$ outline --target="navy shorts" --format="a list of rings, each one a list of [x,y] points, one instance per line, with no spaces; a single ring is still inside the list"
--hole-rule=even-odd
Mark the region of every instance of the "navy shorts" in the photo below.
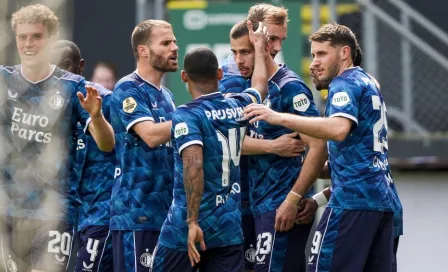
[[[151,266],[153,252],[158,240],[160,233],[159,231],[111,231],[112,233],[113,250],[114,270],[116,272],[130,272],[134,271],[137,272],[143,271],[148,272]]]
[[[254,215],[243,215],[242,218],[242,226],[244,238],[244,244],[245,270],[252,270],[254,269],[255,259],[256,248],[257,242],[255,230],[255,220],[253,216]]]
[[[394,238],[393,253],[393,259],[392,272],[397,272],[397,255],[399,240],[400,236],[398,236]]]
[[[194,267],[191,266],[187,251],[182,251],[169,248],[159,244],[154,252],[154,257],[152,267],[152,272],[192,272],[196,271],[205,272],[214,272],[218,271],[223,272],[244,272],[243,249],[243,244],[216,248],[207,249],[206,251],[200,251],[200,262]]]
[[[3,217],[2,221],[4,225],[0,240],[3,262],[6,266],[8,271],[26,271],[30,269],[45,271],[66,271],[70,260],[71,252],[73,245],[73,239],[75,230],[75,226],[56,221],[36,220],[28,219],[17,217]]]
[[[357,210],[348,210],[327,207],[318,225],[312,241],[311,251],[308,262],[308,271],[313,272],[325,272],[329,271],[346,272],[357,272],[361,271],[372,272],[388,272],[392,271],[393,252],[393,212],[388,212]]]
[[[286,272],[290,271],[299,272],[306,272],[306,261],[305,250],[309,234],[311,230],[313,223],[296,225],[290,230],[286,232],[275,232],[275,223],[276,211],[271,211],[255,218],[255,227],[257,238],[257,248],[255,258],[254,270],[258,272],[282,271]]]
[[[91,271],[113,271],[112,241],[112,238],[109,230],[109,226],[89,226],[79,232],[79,246],[75,270],[76,272]]]

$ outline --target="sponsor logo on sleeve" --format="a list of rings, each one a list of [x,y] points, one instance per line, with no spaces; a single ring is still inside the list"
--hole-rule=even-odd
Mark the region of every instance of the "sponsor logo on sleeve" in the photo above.
[[[332,105],[338,106],[340,107],[345,105],[349,103],[350,102],[350,98],[347,92],[339,92],[334,95],[332,99]]]
[[[137,107],[138,104],[137,103],[133,97],[127,97],[123,102],[123,111],[127,113],[133,113]]]
[[[310,104],[310,102],[308,98],[304,93],[294,96],[293,101],[293,105],[295,110],[302,112],[304,112],[309,108]]]
[[[187,124],[184,122],[176,124],[174,131],[174,135],[176,139],[177,138],[183,135],[187,135],[189,131],[188,128]]]

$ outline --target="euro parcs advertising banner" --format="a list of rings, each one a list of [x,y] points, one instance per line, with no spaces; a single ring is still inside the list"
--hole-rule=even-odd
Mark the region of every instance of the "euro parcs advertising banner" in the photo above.
[[[229,39],[229,34],[230,30],[234,24],[246,18],[249,8],[258,2],[222,3],[209,3],[200,1],[195,3],[192,1],[174,1],[167,4],[168,12],[168,20],[173,26],[175,35],[177,39],[179,48],[179,68],[178,72],[170,73],[166,73],[166,78],[165,85],[173,92],[177,106],[192,101],[185,84],[180,80],[180,71],[182,70],[184,57],[187,52],[195,48],[204,46],[213,50],[219,61],[224,60],[231,53]],[[279,53],[276,59],[278,63],[286,63],[288,67],[297,73],[300,73],[303,41],[302,41],[299,3],[284,2],[283,4],[289,11],[288,38],[283,44],[283,52]]]

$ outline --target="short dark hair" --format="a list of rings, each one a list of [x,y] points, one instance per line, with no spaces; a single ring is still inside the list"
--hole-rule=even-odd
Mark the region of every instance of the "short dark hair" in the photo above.
[[[327,24],[323,26],[316,32],[310,35],[309,41],[314,42],[325,42],[329,41],[331,46],[349,46],[351,54],[352,61],[355,62],[356,56],[357,47],[359,47],[355,34],[346,26],[335,23],[330,23],[332,24]]]
[[[249,30],[247,26],[247,24],[248,20],[244,20],[235,24],[232,28],[230,32],[230,38],[233,39],[237,39],[247,35],[249,35]],[[256,21],[252,21],[253,31],[257,30],[259,26],[259,23]]]
[[[358,43],[356,50],[356,54],[355,58],[353,62],[354,66],[361,66],[363,59],[362,51],[360,46],[359,45]]]
[[[184,70],[187,74],[189,79],[194,82],[199,83],[205,83],[217,79],[218,61],[215,54],[209,49],[204,47],[200,47],[195,49],[194,49],[187,53],[184,59]]]
[[[138,48],[139,45],[147,45],[150,43],[150,39],[153,27],[161,27],[172,28],[172,25],[167,22],[163,20],[155,20],[151,19],[142,22],[134,28],[131,38],[131,43],[135,58],[138,60],[139,59]]]
[[[75,63],[79,63],[81,60],[81,53],[79,48],[74,42],[67,40],[58,40],[52,45],[53,50],[56,50],[64,48],[69,48],[71,52],[70,53],[70,59],[74,61]]]

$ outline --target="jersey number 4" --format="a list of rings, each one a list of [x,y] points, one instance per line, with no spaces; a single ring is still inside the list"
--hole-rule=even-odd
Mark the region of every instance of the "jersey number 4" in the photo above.
[[[388,150],[388,143],[387,134],[388,124],[387,126],[386,108],[385,103],[381,101],[379,96],[373,95],[372,98],[373,109],[376,110],[380,110],[381,113],[380,118],[374,125],[373,128],[374,146],[374,150],[383,154],[384,150]]]
[[[235,166],[239,166],[242,145],[246,130],[246,127],[241,127],[238,134],[237,128],[228,129],[228,139],[219,131],[217,131],[217,136],[219,141],[221,142],[223,155],[222,166],[222,186],[225,187],[229,186],[230,170],[230,160],[232,160]]]

